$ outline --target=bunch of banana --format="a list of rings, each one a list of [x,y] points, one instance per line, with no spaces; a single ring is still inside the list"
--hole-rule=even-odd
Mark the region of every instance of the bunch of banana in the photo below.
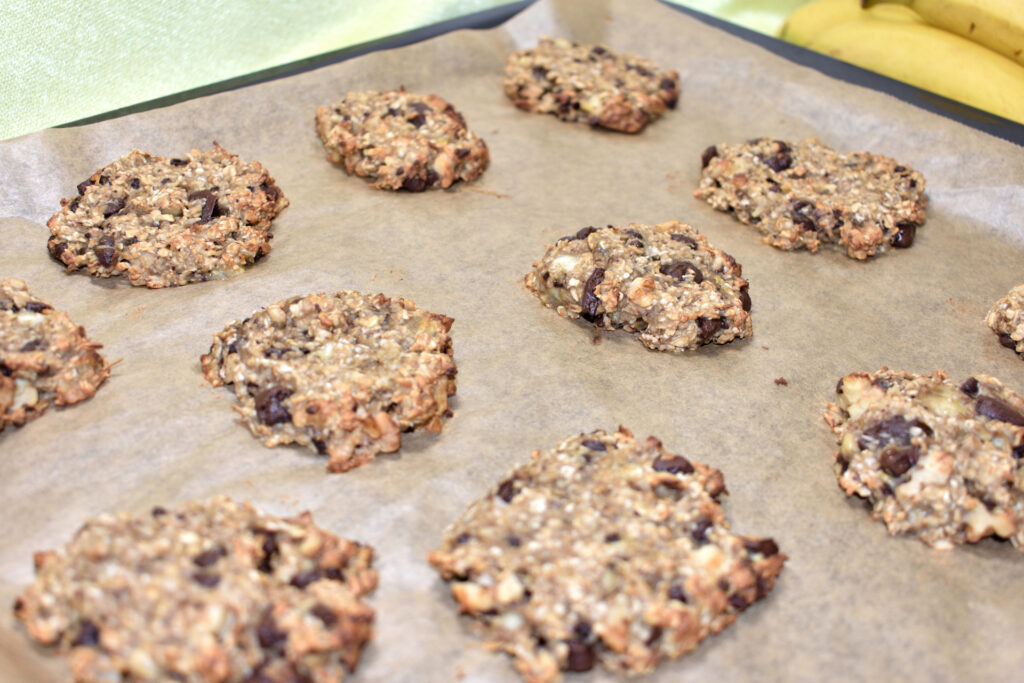
[[[1024,124],[1024,0],[815,0],[798,8],[787,20],[780,32],[781,38],[1012,120]]]

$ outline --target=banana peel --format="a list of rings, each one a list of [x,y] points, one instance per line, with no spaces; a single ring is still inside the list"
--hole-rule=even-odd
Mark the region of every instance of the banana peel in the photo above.
[[[823,32],[835,26],[848,22],[868,17],[896,21],[906,21],[916,23],[925,23],[924,19],[906,5],[893,3],[875,4],[866,8],[862,7],[863,0],[816,0],[800,6],[789,15],[776,36],[791,43],[806,47]]]

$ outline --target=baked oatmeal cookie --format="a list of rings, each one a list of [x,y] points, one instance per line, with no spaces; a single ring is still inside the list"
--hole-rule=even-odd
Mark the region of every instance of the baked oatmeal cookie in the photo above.
[[[601,430],[567,439],[552,450],[532,452],[530,462],[513,470],[444,531],[441,546],[428,559],[448,583],[461,612],[473,618],[491,646],[513,655],[515,667],[528,682],[558,681],[561,671],[587,671],[599,663],[616,673],[650,673],[663,659],[674,659],[694,649],[707,635],[721,631],[772,588],[786,558],[771,539],[740,536],[731,532],[717,497],[726,492],[721,471],[664,450],[656,437],[638,440],[623,427],[610,435]]]
[[[457,180],[472,181],[484,171],[489,161],[489,151],[484,141],[467,128],[464,118],[452,105],[437,95],[409,93],[401,89],[382,92],[350,92],[340,101],[328,107],[318,107],[315,119],[316,128],[331,162],[343,164],[347,172],[373,180],[372,186],[381,189],[419,192],[431,188],[448,188]]]
[[[635,333],[644,345],[655,350],[679,352],[711,343],[722,344],[752,335],[748,284],[741,276],[741,267],[730,255],[708,245],[706,238],[689,225],[671,221],[651,226],[631,223],[628,227],[585,228],[551,246],[524,279],[527,289],[563,317],[585,319],[599,328],[619,328]]]
[[[449,317],[418,309],[411,300],[344,291],[333,294],[314,294],[281,300],[241,321],[234,321],[215,336],[210,351],[200,359],[205,376],[214,386],[233,383],[243,422],[268,447],[295,442],[329,456],[328,471],[342,472],[370,462],[377,453],[392,453],[401,446],[401,433],[421,428],[434,433],[442,431],[443,419],[452,415],[447,400],[456,390]]]
[[[257,162],[246,163],[214,142],[213,151],[193,150],[182,158],[165,158],[135,150],[95,173],[77,186],[79,196],[61,200],[61,209],[47,222],[52,234],[47,245],[52,256],[66,265],[68,272],[81,269],[96,277],[126,276],[132,285],[159,288],[228,277],[270,252],[270,221],[289,203],[268,172]]]
[[[637,133],[668,108],[675,108],[680,92],[679,74],[675,71],[665,71],[648,59],[628,54],[616,54],[604,46],[581,44],[567,40],[541,37],[536,48],[517,51],[510,56],[505,67],[504,91],[520,109],[545,114],[552,114],[565,121],[573,121],[627,133]]]
[[[907,248],[912,245],[917,229],[925,220],[925,181],[920,173],[887,157],[860,152],[838,153],[814,139],[806,139],[797,144],[766,138],[759,138],[739,144],[722,144],[707,148],[702,155],[702,177],[695,195],[720,211],[732,211],[739,221],[756,227],[763,235],[762,242],[784,250],[806,249],[816,253],[822,243],[836,245],[852,258],[862,260],[891,248]]]
[[[999,300],[987,314],[986,323],[998,336],[1000,342],[1003,346],[1015,350],[1020,357],[1024,358],[1024,284],[1019,284],[1011,289],[1006,296]]]
[[[356,668],[362,647],[371,639],[375,611],[359,599],[377,585],[377,571],[371,568],[372,549],[316,527],[308,511],[294,518],[279,518],[223,497],[204,502],[189,502],[170,509],[155,507],[144,515],[105,514],[86,522],[62,550],[35,553],[35,581],[16,601],[13,610],[33,639],[68,656],[73,680],[84,682],[162,680],[217,682],[266,681],[340,681]]]
[[[9,424],[19,426],[39,416],[52,404],[60,406],[73,404],[91,397],[110,374],[110,366],[97,351],[103,346],[89,339],[84,329],[71,321],[66,313],[58,311],[31,293],[24,281],[13,278],[0,278],[0,432]]]
[[[849,497],[855,494],[870,501],[875,519],[883,520],[891,534],[914,533],[930,546],[947,550],[957,543],[974,543],[989,535],[1006,538],[1019,550],[1024,550],[1024,399],[991,376],[976,375],[956,386],[941,369],[926,376],[882,369],[876,373],[852,373],[838,380],[836,403],[829,403],[824,417],[838,437],[840,450],[835,457],[835,469],[840,486]]]

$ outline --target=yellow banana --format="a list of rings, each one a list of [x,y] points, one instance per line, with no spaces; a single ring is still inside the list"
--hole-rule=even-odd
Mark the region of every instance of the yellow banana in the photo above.
[[[954,33],[983,45],[1019,63],[1024,65],[1024,0],[912,0],[910,6],[930,24]]]
[[[778,37],[789,42],[806,47],[824,31],[834,26],[868,16],[876,18],[897,21],[925,22],[920,16],[908,7],[901,4],[879,4],[863,10],[861,0],[816,0],[800,6],[789,15],[780,30]]]
[[[1024,123],[1024,67],[978,44],[946,31],[925,24],[887,21],[871,18],[864,18],[831,27],[810,43],[809,48],[829,55],[1020,123]]]

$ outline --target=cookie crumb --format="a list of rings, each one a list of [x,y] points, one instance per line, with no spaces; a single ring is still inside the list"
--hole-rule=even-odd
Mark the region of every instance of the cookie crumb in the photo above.
[[[774,380],[775,384],[779,386],[788,386],[789,382],[783,377],[779,377]]]

